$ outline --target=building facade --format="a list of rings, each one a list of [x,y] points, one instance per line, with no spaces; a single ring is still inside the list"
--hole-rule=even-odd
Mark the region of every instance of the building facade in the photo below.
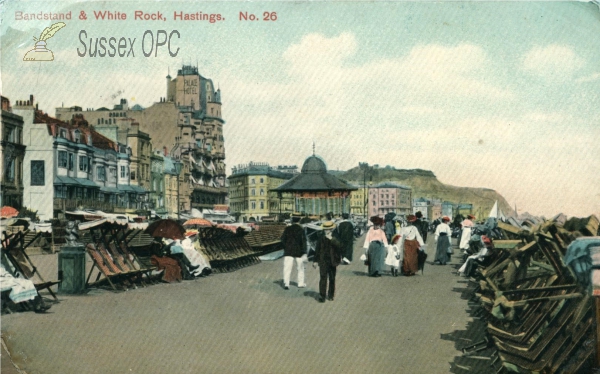
[[[23,117],[13,113],[9,98],[1,97],[1,107],[0,148],[0,206],[10,206],[20,210],[23,205],[23,193],[24,189],[23,178],[24,176],[23,169],[26,147],[23,143]],[[33,102],[33,96],[29,98]]]
[[[239,217],[242,221],[255,220],[260,220],[264,217],[287,213],[289,214],[293,213],[294,205],[294,198],[292,193],[283,193],[279,194],[274,190],[279,187],[284,183],[297,175],[297,168],[288,166],[273,168],[267,163],[250,162],[248,165],[241,165],[232,168],[232,175],[228,177],[229,186],[228,190],[230,213]]]
[[[350,198],[350,211],[352,215],[367,217],[368,199],[368,186],[360,185],[354,185],[357,189],[356,191],[352,191]]]
[[[429,219],[428,212],[428,208],[430,204],[429,200],[426,199],[422,197],[421,198],[415,199],[414,200],[412,204],[412,214],[414,214],[419,211],[422,213],[424,219]]]
[[[370,216],[374,216],[376,215],[382,217],[386,214],[392,212],[396,213],[398,215],[405,215],[409,214],[411,209],[410,204],[412,193],[412,188],[391,182],[383,182],[369,188],[368,190],[369,204],[368,202]]]
[[[227,198],[225,152],[223,129],[225,122],[222,118],[221,105],[221,93],[212,80],[199,74],[197,67],[184,65],[173,79],[169,74],[166,78],[166,95],[146,109],[138,105],[130,106],[126,99],[121,99],[120,103],[111,108],[87,109],[77,106],[56,108],[57,119],[68,119],[77,114],[84,114],[90,123],[97,127],[99,132],[112,139],[126,144],[123,139],[128,139],[131,132],[137,132],[131,123],[139,123],[139,131],[147,134],[157,148],[167,149],[169,156],[181,161],[183,166],[179,181],[180,197],[180,209],[187,211],[196,208],[201,210],[225,203]],[[132,184],[149,189],[149,169],[147,174],[142,161],[139,161],[133,144],[132,163]],[[148,187],[144,179],[148,175]]]
[[[51,220],[61,211],[80,209],[97,209],[109,212],[133,210],[141,208],[145,193],[131,190],[126,176],[130,160],[130,150],[95,131],[81,115],[74,116],[67,122],[50,117],[29,104],[14,107],[24,119],[23,135],[30,151],[26,152],[24,162],[29,173],[24,173],[24,202],[33,210],[37,210],[41,220]]]

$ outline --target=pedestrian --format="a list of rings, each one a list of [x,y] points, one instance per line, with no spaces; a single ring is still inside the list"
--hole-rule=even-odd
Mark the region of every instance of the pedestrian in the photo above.
[[[402,229],[400,245],[400,250],[402,250],[404,254],[404,259],[402,265],[402,270],[404,275],[409,276],[415,275],[418,271],[418,250],[424,250],[425,246],[423,239],[420,234],[418,228],[414,224],[417,220],[416,215],[410,215],[407,217],[408,225]]]
[[[462,252],[470,254],[470,244],[472,229],[474,225],[472,220],[476,217],[470,214],[469,214],[466,219],[461,222],[462,227],[460,239],[459,244],[459,248]]]
[[[340,264],[342,256],[342,244],[337,238],[333,237],[333,229],[337,226],[331,221],[326,221],[322,226],[324,233],[319,239],[316,246],[313,267],[319,266],[320,275],[319,290],[319,302],[325,302],[326,296],[328,300],[333,301],[335,294],[335,282],[337,266]],[[329,289],[327,284],[329,279]]]
[[[435,264],[447,265],[445,264],[450,261],[452,252],[451,241],[450,243],[451,234],[451,230],[448,224],[451,218],[444,216],[441,223],[437,225],[435,233],[436,249],[436,253],[434,263]]]
[[[368,274],[372,277],[380,277],[383,268],[386,255],[385,247],[388,243],[386,236],[382,228],[384,221],[380,216],[374,216],[369,219],[374,224],[367,233],[363,247],[366,251],[366,259],[368,266]]]
[[[388,243],[392,243],[391,242],[392,237],[396,234],[395,229],[395,225],[393,219],[396,215],[396,213],[392,212],[385,214],[385,232]]]
[[[350,264],[353,258],[354,232],[354,227],[353,223],[349,219],[349,213],[343,213],[342,216],[343,220],[339,223],[335,231],[335,236],[339,239],[342,244],[343,250],[342,257],[342,263],[346,264]]]
[[[307,260],[307,239],[303,228],[299,223],[300,219],[300,215],[292,215],[291,219],[292,223],[286,227],[282,235],[281,239],[284,249],[283,285],[287,291],[289,288],[291,275],[294,262],[296,263],[297,271],[297,284],[298,288],[302,288],[306,287],[305,280],[305,260]]]
[[[427,221],[423,219],[423,216],[421,211],[417,211],[415,214],[417,220],[414,224],[414,225],[418,230],[422,238],[425,243],[427,242],[427,238],[429,226]]]
[[[398,243],[401,237],[402,236],[397,234],[392,237],[391,244],[386,247],[387,251],[385,262],[386,265],[390,266],[391,270],[391,275],[395,277],[399,275],[400,267],[403,260],[403,253],[400,249]]]

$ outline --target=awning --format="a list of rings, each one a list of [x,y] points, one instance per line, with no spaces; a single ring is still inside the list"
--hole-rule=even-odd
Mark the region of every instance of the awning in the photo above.
[[[114,187],[102,187],[101,186],[100,191],[104,193],[114,194],[118,194],[120,193],[119,189],[118,189]]]
[[[126,185],[118,184],[117,187],[120,191],[129,192],[135,192],[135,189],[130,185]]]
[[[140,194],[144,194],[148,192],[143,188],[139,186],[133,185],[131,186],[129,187],[131,187],[135,190],[134,191]]]
[[[75,179],[81,186],[95,188],[101,188],[97,184],[90,180],[81,178],[72,178],[70,179]]]
[[[90,180],[81,178],[74,178],[67,176],[56,176],[54,180],[54,184],[57,185],[78,185],[83,187],[94,188],[101,188],[97,184]]]
[[[57,185],[55,184],[62,185],[60,184],[69,185],[77,185],[80,183],[74,178],[73,178],[66,176],[56,176],[54,180],[54,184]]]

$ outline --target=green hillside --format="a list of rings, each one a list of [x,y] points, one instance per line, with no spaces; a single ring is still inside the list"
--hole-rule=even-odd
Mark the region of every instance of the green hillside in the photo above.
[[[443,201],[449,201],[456,204],[460,203],[469,204],[473,204],[473,211],[480,219],[487,215],[497,200],[501,210],[508,216],[513,215],[514,211],[510,206],[503,196],[494,190],[487,188],[458,187],[441,183],[432,171],[419,169],[398,169],[388,166],[384,168],[373,166],[370,173],[371,179],[367,173],[367,184],[375,185],[380,182],[387,181],[391,181],[411,187],[413,198],[439,199]],[[364,172],[359,166],[346,171],[339,171],[333,172],[338,177],[355,184],[363,184]]]

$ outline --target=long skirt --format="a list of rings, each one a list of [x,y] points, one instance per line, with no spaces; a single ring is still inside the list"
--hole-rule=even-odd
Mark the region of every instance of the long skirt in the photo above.
[[[369,264],[368,272],[370,276],[377,274],[381,274],[383,268],[386,255],[386,251],[383,243],[374,241],[369,244],[368,252],[367,256]]]
[[[402,268],[404,275],[415,275],[418,271],[418,251],[420,246],[418,241],[416,240],[404,240],[404,258]]]
[[[450,254],[452,253],[451,250],[450,238],[446,235],[440,235],[438,238],[435,258],[434,261],[436,261],[443,265],[445,265],[449,259]]]

